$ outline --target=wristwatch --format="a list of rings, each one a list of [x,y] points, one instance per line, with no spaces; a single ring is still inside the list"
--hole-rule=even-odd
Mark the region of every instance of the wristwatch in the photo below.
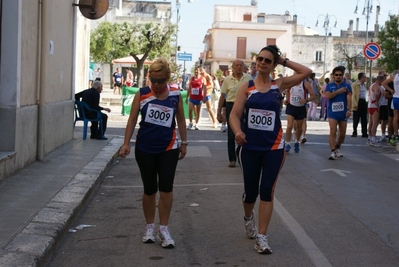
[[[286,64],[289,59],[290,58],[285,58],[282,65],[285,67],[286,67]]]
[[[181,145],[188,145],[188,141],[181,141]]]

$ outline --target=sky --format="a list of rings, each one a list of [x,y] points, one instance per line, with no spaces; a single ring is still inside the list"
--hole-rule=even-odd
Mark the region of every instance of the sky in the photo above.
[[[303,25],[317,31],[321,35],[325,35],[325,30],[322,26],[327,14],[330,18],[330,23],[333,27],[336,18],[338,28],[331,27],[332,35],[338,36],[341,30],[347,30],[349,26],[349,20],[353,20],[356,28],[356,18],[359,18],[359,30],[366,30],[366,16],[362,14],[363,8],[369,6],[373,5],[373,12],[370,16],[368,29],[373,30],[376,19],[376,7],[378,4],[381,8],[381,14],[379,17],[379,24],[383,25],[388,18],[390,14],[398,14],[399,8],[399,0],[395,1],[389,0],[334,0],[258,0],[258,12],[268,14],[284,14],[287,10],[292,15],[297,15],[298,19],[298,24]],[[204,48],[203,40],[207,30],[211,28],[213,20],[214,5],[251,5],[251,0],[195,0],[191,3],[187,0],[181,0],[181,6],[179,11],[180,17],[178,43],[181,48],[180,53],[184,52],[192,54],[193,61],[186,61],[186,69],[190,70]],[[167,2],[171,2],[173,15],[172,22],[176,22],[176,0],[167,0]],[[353,14],[357,5],[360,14]],[[317,19],[321,26],[315,27]],[[177,63],[184,65],[183,61]]]

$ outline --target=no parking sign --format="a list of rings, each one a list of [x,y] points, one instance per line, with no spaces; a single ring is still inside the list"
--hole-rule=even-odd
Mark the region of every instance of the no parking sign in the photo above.
[[[367,43],[363,50],[364,55],[367,59],[371,60],[375,60],[376,59],[380,56],[381,52],[381,48],[378,44],[374,42]]]

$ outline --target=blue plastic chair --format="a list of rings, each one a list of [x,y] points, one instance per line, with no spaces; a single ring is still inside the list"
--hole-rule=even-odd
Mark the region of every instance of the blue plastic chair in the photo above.
[[[83,140],[86,140],[87,136],[87,132],[88,122],[93,122],[98,121],[100,125],[100,129],[101,133],[103,133],[102,124],[102,115],[101,111],[90,108],[88,104],[82,101],[79,101],[75,100],[75,115],[74,128],[76,124],[76,121],[83,121]],[[97,117],[92,119],[86,118],[84,110],[92,111],[97,113]],[[103,139],[103,136],[100,138]]]

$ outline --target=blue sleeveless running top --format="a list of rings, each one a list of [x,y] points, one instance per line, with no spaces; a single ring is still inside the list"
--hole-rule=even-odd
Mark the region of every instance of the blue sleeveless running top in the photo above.
[[[169,94],[165,100],[160,100],[156,98],[149,87],[140,88],[140,110],[141,116],[140,127],[137,134],[136,141],[136,147],[141,150],[147,153],[159,153],[178,148],[177,140],[175,116],[178,108],[180,92],[178,88],[173,88],[168,86]]]
[[[284,140],[280,117],[282,96],[274,80],[271,81],[271,87],[268,92],[264,93],[258,91],[255,86],[253,80],[250,80],[246,91],[247,99],[245,106],[245,113],[244,132],[246,136],[247,143],[243,144],[243,147],[250,150],[265,151],[284,149]]]

